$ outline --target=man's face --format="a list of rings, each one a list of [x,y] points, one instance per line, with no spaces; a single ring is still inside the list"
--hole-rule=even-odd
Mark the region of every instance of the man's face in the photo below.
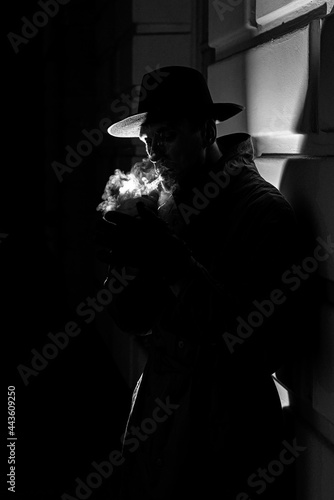
[[[202,134],[200,130],[194,130],[187,118],[182,120],[174,122],[164,121],[152,124],[145,124],[141,127],[140,138],[145,144],[147,153],[149,158],[156,166],[159,169],[167,171],[178,183],[182,183],[191,173],[195,171],[204,164],[206,155],[205,154],[206,150],[203,144]]]

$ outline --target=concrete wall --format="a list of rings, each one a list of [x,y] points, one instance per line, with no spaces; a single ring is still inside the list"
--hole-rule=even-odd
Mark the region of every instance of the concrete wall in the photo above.
[[[246,112],[219,127],[220,134],[236,131],[247,131],[253,135],[257,156],[256,163],[263,176],[282,190],[293,206],[314,245],[317,237],[334,239],[334,105],[333,97],[334,79],[333,49],[334,29],[333,2],[273,0],[234,1],[228,0],[223,2],[209,1],[209,45],[215,49],[215,62],[208,67],[208,81],[215,100],[231,100],[246,106]],[[308,356],[302,356],[291,370],[277,374],[282,403],[288,408],[291,425],[290,432],[306,450],[296,462],[296,485],[295,499],[300,500],[331,500],[334,493],[334,313],[334,257],[332,253],[320,264],[317,272],[322,293],[319,316],[313,334],[314,348]]]

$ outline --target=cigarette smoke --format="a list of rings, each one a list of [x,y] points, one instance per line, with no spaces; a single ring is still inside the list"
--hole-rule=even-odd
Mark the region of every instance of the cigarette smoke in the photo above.
[[[125,200],[139,198],[145,195],[149,195],[154,192],[158,194],[158,198],[163,200],[172,194],[176,186],[175,182],[170,175],[167,169],[164,169],[162,165],[158,169],[148,158],[144,158],[143,160],[134,164],[129,172],[125,173],[117,168],[114,174],[110,176],[101,199],[105,200],[97,206],[96,210],[101,211],[105,214],[109,211],[116,211]]]

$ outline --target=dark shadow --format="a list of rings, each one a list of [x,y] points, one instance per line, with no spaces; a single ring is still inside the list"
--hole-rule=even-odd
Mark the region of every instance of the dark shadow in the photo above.
[[[59,4],[59,11],[25,43],[21,44],[17,55],[6,38],[4,59],[5,65],[4,114],[5,136],[2,152],[4,163],[1,202],[5,204],[0,232],[9,235],[1,244],[2,332],[6,343],[2,353],[6,363],[6,385],[16,385],[17,457],[17,476],[15,498],[27,500],[58,500],[65,492],[75,498],[76,476],[83,480],[94,471],[92,463],[108,460],[109,454],[121,446],[120,439],[129,410],[130,393],[113,361],[111,352],[107,349],[95,324],[87,324],[76,314],[76,307],[89,296],[96,294],[94,253],[95,209],[101,195],[93,190],[100,181],[99,174],[114,153],[105,140],[101,148],[97,147],[70,173],[65,173],[61,183],[50,165],[56,160],[64,164],[67,144],[74,147],[83,139],[82,129],[92,130],[108,112],[112,92],[116,92],[116,80],[108,77],[112,71],[109,59],[103,53],[121,16],[105,16],[103,10],[118,8],[132,16],[126,1],[119,7],[109,2],[72,1]],[[81,329],[80,335],[70,339],[68,345],[48,350],[58,354],[38,370],[34,369],[25,385],[17,369],[20,363],[31,369],[32,349],[41,354],[46,344],[53,344],[48,335],[63,332],[68,321],[76,321]],[[27,1],[6,6],[4,39],[9,31],[21,35],[23,15],[30,21],[43,4],[51,8],[59,3]],[[89,495],[91,499],[113,498],[117,492],[119,472],[116,467],[114,473]]]

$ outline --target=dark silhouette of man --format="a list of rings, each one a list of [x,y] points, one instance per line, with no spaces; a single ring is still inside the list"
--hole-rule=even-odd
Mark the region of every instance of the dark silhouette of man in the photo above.
[[[296,312],[297,294],[292,291],[290,269],[299,259],[298,230],[292,208],[280,192],[261,177],[255,165],[252,139],[248,134],[240,133],[217,138],[216,123],[243,111],[243,107],[230,103],[214,103],[204,78],[197,70],[184,67],[167,67],[144,75],[142,82],[138,113],[112,125],[108,131],[115,137],[138,137],[144,142],[150,163],[164,180],[154,194],[131,200],[137,211],[131,215],[121,210],[105,212],[104,230],[112,250],[112,265],[125,266],[137,277],[111,302],[110,311],[117,324],[125,331],[142,337],[148,352],[148,360],[133,395],[132,407],[123,440],[124,476],[121,498],[155,500],[180,499],[197,497],[246,500],[252,498],[281,499],[283,474],[277,474],[271,465],[273,460],[279,461],[284,449],[284,427],[280,402],[272,375],[294,352],[297,323]]]

